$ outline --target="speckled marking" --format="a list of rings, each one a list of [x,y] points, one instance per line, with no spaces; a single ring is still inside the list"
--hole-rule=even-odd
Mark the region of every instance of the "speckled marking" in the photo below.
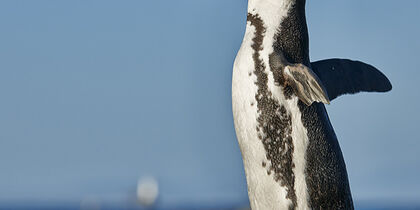
[[[266,157],[269,162],[261,165],[265,168],[267,168],[267,174],[269,175],[273,174],[273,179],[282,186],[286,188],[287,194],[286,198],[291,200],[293,202],[289,209],[294,209],[297,205],[296,193],[294,188],[295,176],[293,172],[294,165],[292,160],[293,156],[294,147],[291,135],[292,129],[292,123],[291,116],[286,110],[284,106],[279,104],[279,102],[273,98],[272,94],[268,89],[268,77],[265,71],[265,66],[263,62],[260,58],[260,54],[264,37],[265,29],[263,21],[258,15],[248,14],[247,20],[256,28],[255,35],[253,39],[252,49],[254,50],[253,57],[255,65],[254,73],[257,79],[255,84],[259,87],[255,98],[257,103],[258,115],[257,119],[258,125],[256,129],[258,133],[258,137],[263,144],[266,152]]]

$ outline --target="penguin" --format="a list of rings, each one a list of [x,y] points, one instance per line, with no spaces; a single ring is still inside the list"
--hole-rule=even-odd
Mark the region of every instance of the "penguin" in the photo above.
[[[242,43],[234,62],[232,81],[232,107],[236,134],[243,160],[251,209],[354,209],[345,163],[336,135],[331,124],[324,104],[328,104],[340,95],[362,92],[386,92],[392,90],[392,85],[385,75],[371,65],[347,59],[330,59],[311,62],[309,56],[309,41],[305,13],[306,0],[249,0],[246,29]]]

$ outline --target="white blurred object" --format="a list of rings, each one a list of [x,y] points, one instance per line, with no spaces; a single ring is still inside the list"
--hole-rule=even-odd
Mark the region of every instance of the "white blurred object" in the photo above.
[[[154,204],[158,196],[159,191],[158,187],[158,183],[156,179],[152,177],[143,177],[139,179],[137,187],[137,198],[140,203],[145,206],[150,206]]]

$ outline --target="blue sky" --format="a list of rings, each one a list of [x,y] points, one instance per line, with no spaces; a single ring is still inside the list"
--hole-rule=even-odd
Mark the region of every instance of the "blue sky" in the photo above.
[[[230,86],[233,61],[241,43],[245,27],[246,0],[110,1],[5,1],[0,1],[0,202],[27,201],[77,201],[92,197],[105,201],[125,199],[133,194],[139,177],[151,175],[157,178],[161,187],[161,203],[189,202],[242,202],[247,196],[242,163],[234,132],[231,110]],[[393,85],[393,90],[386,94],[362,94],[340,97],[327,106],[331,120],[341,145],[348,169],[354,200],[389,200],[412,201],[420,199],[420,169],[418,120],[420,103],[417,84],[420,76],[417,63],[420,47],[419,0],[407,0],[398,2],[386,0],[318,1],[307,0],[311,60],[316,60],[335,57],[357,59],[374,65],[387,75]]]

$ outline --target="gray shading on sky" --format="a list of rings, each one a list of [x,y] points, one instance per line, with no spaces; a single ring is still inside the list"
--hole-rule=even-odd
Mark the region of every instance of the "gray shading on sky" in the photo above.
[[[184,203],[205,203],[247,204],[247,192],[241,157],[234,131],[231,109],[231,78],[233,61],[241,43],[245,28],[247,4],[245,0],[109,1],[22,1],[2,0],[0,7],[0,203],[27,202],[77,202],[90,199],[102,202],[123,202],[135,195],[137,180],[144,176],[153,176],[158,180],[160,189],[159,202],[163,205],[180,205]],[[307,15],[310,38],[311,61],[335,57],[360,60],[378,67],[392,82],[393,90],[387,94],[365,93],[352,96],[342,96],[332,102],[327,108],[345,157],[353,195],[355,202],[381,201],[406,203],[420,201],[420,138],[418,121],[420,102],[418,89],[419,73],[420,28],[419,22],[420,1],[360,0],[345,1],[327,0],[318,1],[308,0]]]

